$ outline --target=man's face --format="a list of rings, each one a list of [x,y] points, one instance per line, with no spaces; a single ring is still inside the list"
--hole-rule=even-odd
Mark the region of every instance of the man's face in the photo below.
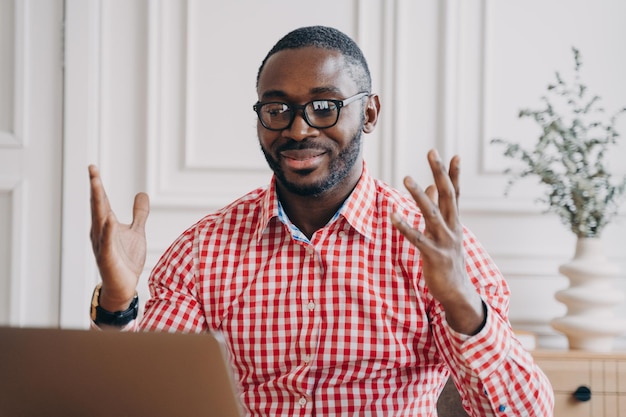
[[[307,196],[319,195],[334,188],[339,184],[352,188],[360,176],[362,164],[356,162],[361,160],[361,140],[364,119],[363,104],[366,97],[341,108],[338,123],[331,128],[319,129],[309,126],[303,118],[302,113],[298,112],[290,127],[279,131],[266,130],[259,121],[257,128],[260,145],[267,161],[282,186],[289,192]],[[271,56],[267,61],[258,81],[259,102],[275,101],[298,105],[319,99],[333,99],[342,100],[359,92],[355,81],[350,77],[345,60],[339,52],[312,47],[291,50],[283,50]]]

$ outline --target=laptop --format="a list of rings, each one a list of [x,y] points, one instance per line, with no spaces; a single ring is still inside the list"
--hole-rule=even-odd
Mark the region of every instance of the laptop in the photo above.
[[[101,416],[156,417],[239,417],[243,414],[223,344],[214,335],[155,332],[125,332],[31,328],[0,327],[0,417],[97,417]]]

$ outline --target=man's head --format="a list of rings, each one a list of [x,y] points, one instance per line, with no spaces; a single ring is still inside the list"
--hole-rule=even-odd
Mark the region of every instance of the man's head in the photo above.
[[[276,175],[279,192],[308,197],[314,196],[333,195],[343,198],[353,189],[362,171],[361,135],[372,131],[376,123],[380,104],[377,96],[370,93],[371,80],[365,59],[359,48],[349,37],[335,29],[323,27],[308,27],[293,31],[281,39],[268,54],[260,67],[257,79],[258,101],[254,108],[259,118],[257,129],[260,145],[268,163]]]
[[[342,32],[332,27],[320,26],[309,26],[296,29],[290,32],[278,41],[268,53],[264,59],[258,71],[257,78],[257,85],[262,72],[268,59],[276,53],[286,49],[298,49],[308,47],[314,47],[338,51],[343,55],[348,65],[347,69],[356,83],[360,91],[371,92],[371,76],[367,62],[361,50],[354,40]]]

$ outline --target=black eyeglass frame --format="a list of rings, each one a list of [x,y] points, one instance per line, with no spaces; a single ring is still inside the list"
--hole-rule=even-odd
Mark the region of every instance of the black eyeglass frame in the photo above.
[[[333,127],[337,124],[341,112],[341,108],[346,106],[370,94],[369,92],[360,92],[343,100],[329,99],[316,99],[301,105],[291,104],[277,101],[265,102],[261,102],[259,101],[253,105],[253,109],[257,115],[262,126],[266,129],[272,131],[281,131],[290,128],[295,118],[297,112],[301,111],[304,121],[311,127],[315,129],[324,129]],[[331,102],[337,107],[337,115],[335,120],[332,124],[320,126],[313,124],[308,118],[305,108],[311,104],[318,101],[326,101]],[[266,125],[261,116],[261,110],[263,106],[269,104],[281,104],[287,106],[291,112],[291,116],[286,126],[279,128],[272,128]]]

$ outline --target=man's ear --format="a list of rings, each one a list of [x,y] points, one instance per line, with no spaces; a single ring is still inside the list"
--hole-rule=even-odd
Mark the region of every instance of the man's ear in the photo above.
[[[365,109],[365,121],[363,127],[363,133],[371,133],[374,129],[377,122],[380,111],[380,100],[378,94],[373,94],[368,97],[368,100]]]

